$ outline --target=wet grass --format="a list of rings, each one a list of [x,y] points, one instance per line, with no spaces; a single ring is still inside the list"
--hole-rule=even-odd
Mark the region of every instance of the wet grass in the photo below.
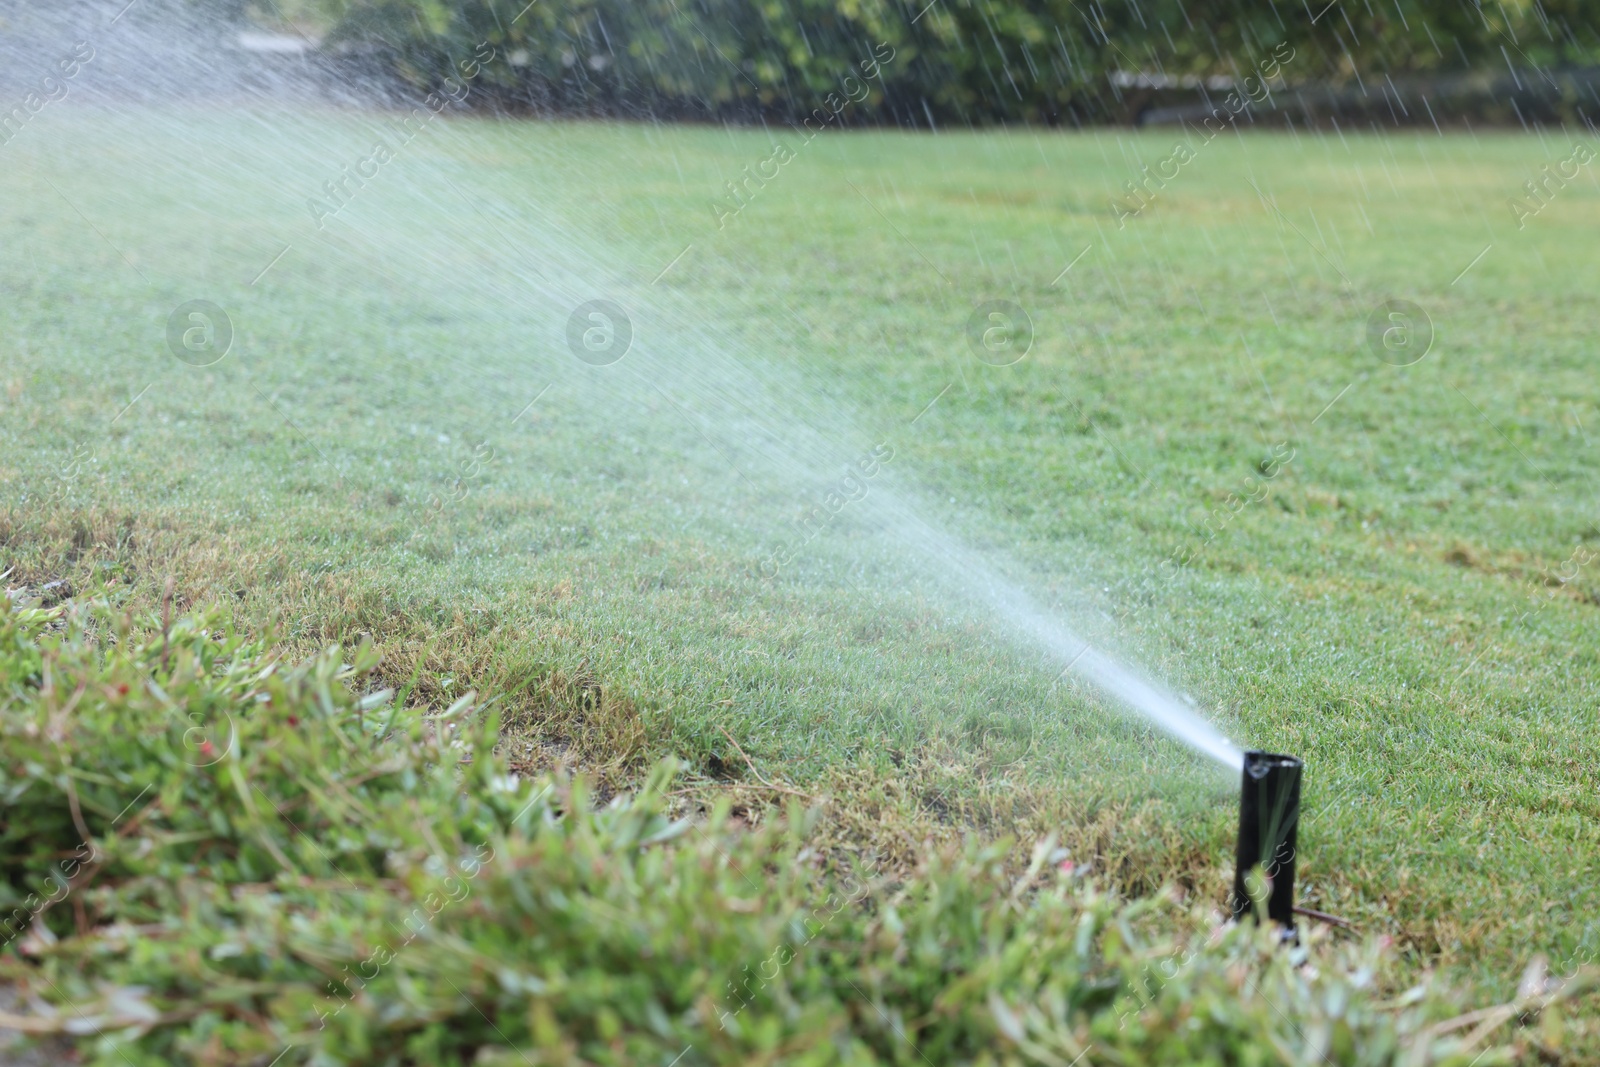
[[[371,633],[393,679],[435,698],[472,688],[504,695],[510,753],[534,766],[562,758],[623,782],[663,752],[681,755],[708,782],[754,779],[726,730],[767,778],[839,796],[840,823],[869,832],[877,794],[936,828],[1029,833],[1058,823],[1135,889],[1175,878],[1220,899],[1232,820],[1227,778],[1057,674],[1063,665],[1011,643],[943,593],[952,578],[888,553],[868,520],[847,511],[770,582],[759,564],[804,497],[770,488],[704,393],[647,344],[726,351],[792,397],[792,418],[822,420],[845,456],[892,441],[891,478],[922,487],[942,522],[994,555],[1035,594],[1178,688],[1239,741],[1304,755],[1311,769],[1302,849],[1306,899],[1503,994],[1536,951],[1561,970],[1600,951],[1600,773],[1596,471],[1600,386],[1592,372],[1597,184],[1586,170],[1520,231],[1506,200],[1569,144],[1556,136],[1248,136],[1212,142],[1122,228],[1110,201],[1126,180],[1169,155],[1175,134],[861,133],[817,138],[719,230],[713,203],[772,150],[764,132],[455,120],[410,144],[321,231],[305,201],[369,149],[374,130],[360,117],[63,111],[5,147],[0,174],[3,540],[13,582],[117,580],[151,599],[172,572],[183,600],[231,602],[246,622],[277,615],[302,649]],[[634,318],[641,349],[610,369],[580,365],[565,348],[566,291],[618,299]],[[227,307],[237,335],[226,359],[202,369],[178,362],[162,338],[172,308],[199,297]],[[1024,360],[1000,369],[975,360],[964,331],[974,305],[997,298],[1026,308],[1036,335]],[[1433,346],[1419,363],[1391,367],[1366,344],[1368,316],[1388,299],[1412,300],[1432,318]],[[828,467],[791,477],[816,500],[839,476]],[[1133,840],[1107,836],[1111,812]]]

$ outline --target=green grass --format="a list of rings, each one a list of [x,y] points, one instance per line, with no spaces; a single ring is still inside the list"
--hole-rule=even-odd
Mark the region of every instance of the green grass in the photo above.
[[[855,133],[817,138],[719,232],[711,205],[741,168],[772,153],[761,131],[449,120],[418,137],[321,233],[305,199],[369,151],[374,134],[361,116],[128,110],[113,117],[61,109],[0,150],[3,539],[14,582],[113,577],[151,601],[170,572],[186,601],[225,600],[249,626],[277,613],[300,649],[370,632],[399,682],[421,664],[419,694],[504,693],[510,757],[607,765],[617,781],[670,752],[707,777],[745,773],[725,728],[768,777],[839,791],[940,763],[947,780],[925,802],[994,831],[1126,813],[1136,849],[1101,822],[1100,848],[1134,853],[1115,873],[1131,888],[1176,879],[1220,900],[1233,819],[1227,778],[1076,684],[1052,685],[1063,664],[1006,637],[948,592],[960,579],[891,549],[868,508],[848,510],[772,582],[757,570],[775,535],[839,476],[831,464],[773,462],[750,429],[817,422],[835,461],[892,441],[884,485],[916,486],[948,525],[1047,603],[1186,694],[1237,741],[1305,756],[1310,770],[1301,850],[1306,902],[1398,938],[1416,966],[1444,966],[1503,999],[1534,952],[1562,971],[1600,951],[1600,671],[1594,640],[1600,568],[1550,579],[1580,546],[1600,552],[1593,327],[1600,319],[1592,241],[1600,190],[1588,169],[1520,232],[1505,201],[1569,143],[1530,135],[1243,135],[1206,145],[1142,214],[1120,230],[1109,200],[1141,166],[1168,157],[1174,133]],[[580,365],[562,339],[572,305],[602,295],[630,308],[637,348],[613,368]],[[228,307],[237,333],[229,356],[205,370],[179,364],[162,340],[167,314],[194,297]],[[974,360],[963,330],[974,305],[998,297],[1026,307],[1037,333],[1026,359],[1004,369]],[[1388,367],[1364,343],[1369,312],[1392,297],[1423,305],[1436,331],[1431,353],[1414,367]],[[1253,489],[1280,441],[1295,458],[1203,547],[1206,516]],[[728,358],[748,368],[756,391],[713,394]]]
[[[498,720],[463,698],[446,710],[399,706],[387,692],[357,697],[375,660],[368,646],[287,663],[268,639],[237,634],[217,612],[141,618],[110,601],[79,597],[49,609],[0,601],[0,788],[8,799],[0,890],[0,979],[28,1011],[0,1010],[0,1023],[59,1043],[65,1033],[95,1066],[287,1064],[460,1067],[469,1064],[981,1064],[1340,1063],[1370,1067],[1469,1067],[1561,1046],[1565,1003],[1582,988],[1532,972],[1510,1003],[1463,1013],[1461,992],[1434,978],[1393,996],[1403,970],[1379,943],[1335,945],[1323,929],[1288,947],[1274,928],[1225,923],[1203,903],[1163,894],[1129,903],[1099,891],[1045,839],[1029,850],[969,839],[962,847],[925,847],[912,871],[886,879],[864,855],[828,848],[820,808],[793,800],[756,826],[737,816],[731,796],[686,796],[673,762],[664,760],[630,795],[600,806],[581,777],[515,778],[492,752]]]

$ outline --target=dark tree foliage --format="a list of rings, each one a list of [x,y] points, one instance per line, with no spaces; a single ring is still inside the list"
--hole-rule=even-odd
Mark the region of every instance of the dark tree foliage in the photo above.
[[[1295,56],[1276,72],[1286,83],[1365,84],[1364,79],[1495,73],[1557,84],[1557,73],[1592,66],[1600,56],[1599,0],[1438,0],[986,0],[533,0],[318,0],[334,27],[331,43],[373,57],[419,89],[436,89],[446,78],[467,79],[477,100],[559,112],[797,121],[820,107],[845,119],[919,125],[1024,121],[1057,124],[1134,119],[1163,87],[1244,84],[1276,50]]]

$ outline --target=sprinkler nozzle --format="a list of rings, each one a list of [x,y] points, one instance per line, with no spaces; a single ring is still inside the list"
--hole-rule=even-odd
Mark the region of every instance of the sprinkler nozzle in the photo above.
[[[1254,904],[1263,899],[1266,913],[1272,921],[1292,930],[1294,923],[1294,887],[1297,827],[1300,810],[1300,790],[1303,762],[1293,756],[1257,751],[1245,753],[1242,776],[1236,870],[1232,909],[1236,921],[1248,913],[1260,915]]]

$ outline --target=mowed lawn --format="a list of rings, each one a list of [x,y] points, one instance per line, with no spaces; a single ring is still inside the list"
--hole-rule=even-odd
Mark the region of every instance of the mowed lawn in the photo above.
[[[836,791],[919,768],[932,812],[1053,802],[1086,824],[1112,810],[1186,866],[1118,873],[1139,885],[1179,879],[1221,900],[1235,815],[1229,776],[1060,673],[1067,663],[1006,635],[927,554],[899,551],[880,514],[883,497],[901,492],[1045,605],[1187,698],[1240,744],[1301,754],[1309,766],[1300,858],[1306,900],[1504,994],[1535,952],[1563,971],[1600,951],[1600,378],[1595,375],[1600,185],[1587,167],[1520,226],[1507,201],[1572,149],[1559,134],[1252,132],[1207,143],[1130,218],[1112,200],[1171,156],[1178,131],[841,132],[806,142],[789,131],[440,118],[406,144],[387,115],[59,106],[0,151],[0,461],[7,582],[112,582],[152,605],[170,572],[182,601],[227,600],[250,626],[276,623],[298,648],[373,636],[401,684],[417,669],[422,693],[501,693],[512,753],[627,772],[671,752],[709,778],[747,773],[730,734],[767,777]],[[575,359],[566,335],[576,305],[603,297],[627,312],[632,347],[609,367]],[[786,566],[766,562],[859,458],[886,445],[892,457]],[[968,319],[989,300],[1024,308],[1033,338],[1021,361],[977,358]],[[224,307],[234,332],[227,355],[169,351],[168,316],[190,299]],[[1369,318],[1391,299],[1422,309],[1378,326],[1411,331],[1397,350],[1369,344]]]

